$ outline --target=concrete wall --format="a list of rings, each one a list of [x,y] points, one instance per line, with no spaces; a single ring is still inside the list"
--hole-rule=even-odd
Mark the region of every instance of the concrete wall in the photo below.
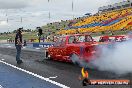
[[[0,43],[7,43],[7,40],[0,40]]]

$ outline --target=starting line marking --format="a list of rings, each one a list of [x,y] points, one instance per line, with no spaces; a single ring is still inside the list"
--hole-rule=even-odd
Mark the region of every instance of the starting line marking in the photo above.
[[[3,61],[6,59],[1,59]]]
[[[38,78],[46,81],[56,85],[62,88],[71,88],[67,86],[66,86],[55,81],[51,80],[48,78],[46,78],[37,74],[31,72],[24,69],[18,67],[10,64],[1,60],[0,61],[0,62],[6,65],[21,71],[33,76],[34,76]],[[0,86],[0,88],[1,88],[1,87]],[[3,88],[3,87],[2,86],[2,88]]]
[[[48,78],[54,79],[58,77],[56,76],[54,77],[50,77]]]

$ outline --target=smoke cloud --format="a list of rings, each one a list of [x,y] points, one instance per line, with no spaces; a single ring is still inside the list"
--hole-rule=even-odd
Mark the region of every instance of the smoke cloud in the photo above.
[[[119,43],[118,43],[111,45],[112,47],[101,46],[99,49],[101,50],[101,57],[99,58],[97,58],[91,62],[93,65],[97,67],[97,69],[101,70],[102,71],[107,71],[116,72],[114,73],[119,74],[132,73],[132,52],[131,54],[132,46],[132,40],[130,40],[125,42]]]
[[[128,41],[113,44],[105,45],[100,45],[98,46],[98,50],[101,52],[99,56],[99,58],[94,58],[94,60],[93,60],[89,63],[87,63],[76,58],[77,57],[72,58],[73,62],[79,63],[79,65],[86,68],[89,67],[91,68],[92,67],[97,69],[101,71],[107,71],[115,73],[121,75],[129,73],[132,73],[132,52],[131,54],[132,46],[132,40],[128,40]]]

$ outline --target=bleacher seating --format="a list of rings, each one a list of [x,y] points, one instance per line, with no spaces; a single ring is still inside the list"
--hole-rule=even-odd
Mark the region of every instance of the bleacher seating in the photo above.
[[[110,31],[114,31],[119,30],[126,28],[130,28],[129,29],[131,28],[130,24],[128,27],[128,23],[132,22],[132,8],[125,8],[123,9],[110,11],[106,12],[98,13],[95,15],[88,17],[85,18],[80,20],[80,21],[74,24],[67,30],[63,30],[58,33],[63,34],[71,34],[79,32],[79,33],[94,32]]]

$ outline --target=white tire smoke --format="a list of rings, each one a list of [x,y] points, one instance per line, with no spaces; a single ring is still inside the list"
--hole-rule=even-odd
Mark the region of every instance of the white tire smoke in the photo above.
[[[132,52],[131,54],[132,50],[132,40],[127,40],[129,41],[115,43],[113,44],[106,45],[102,45],[98,47],[99,51],[101,52],[99,56],[101,57],[97,58],[96,58],[89,63],[86,63],[85,61],[78,59],[80,58],[75,55],[73,55],[71,59],[72,59],[73,63],[78,63],[79,65],[79,66],[87,68],[87,67],[89,68],[93,68],[97,69],[101,71],[107,71],[112,72],[118,74],[122,75],[120,74],[132,73]]]
[[[132,52],[131,54],[132,48],[132,40],[127,41],[113,44],[111,46],[113,47],[109,47],[109,44],[106,48],[106,46],[102,46],[99,48],[101,51],[101,53],[100,58],[97,58],[91,62],[93,65],[97,67],[97,69],[101,70],[102,71],[109,71],[113,72],[117,74],[121,74],[132,73]]]

